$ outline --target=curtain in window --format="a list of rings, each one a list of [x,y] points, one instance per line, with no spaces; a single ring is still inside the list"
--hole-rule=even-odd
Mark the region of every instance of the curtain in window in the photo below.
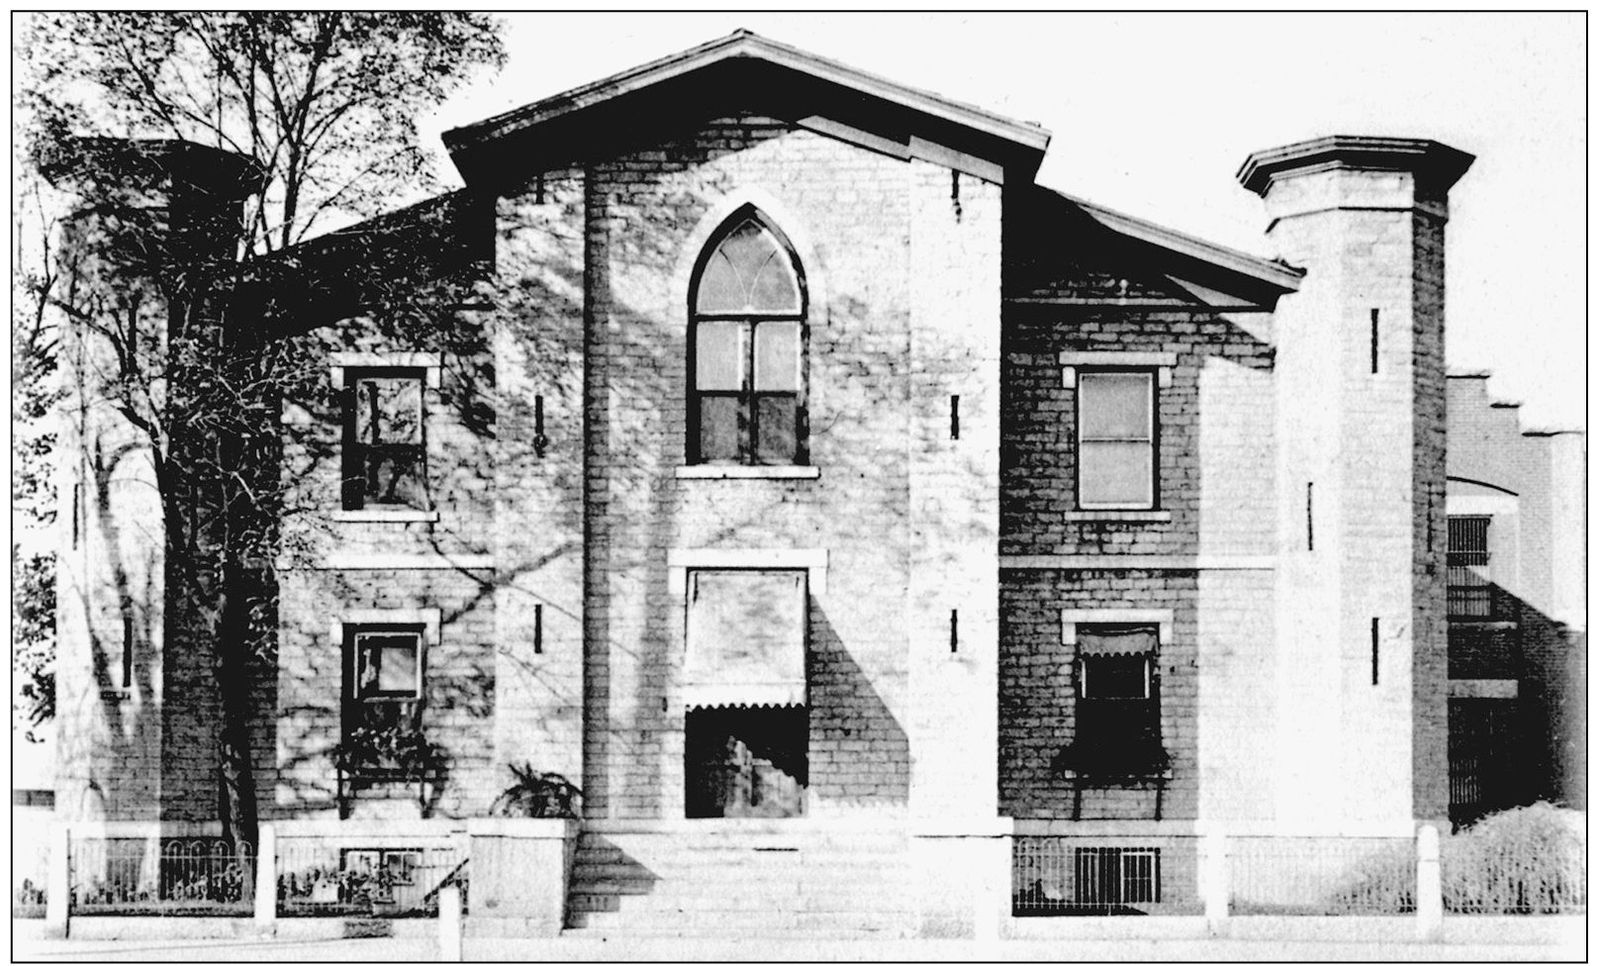
[[[1077,630],[1077,651],[1080,656],[1129,655],[1151,654],[1157,649],[1158,631],[1156,627],[1143,625],[1078,625]]]
[[[806,574],[802,571],[694,571],[689,574],[687,610],[687,650],[683,669],[687,707],[709,707],[747,705],[804,705],[806,701],[805,658],[807,603]]]

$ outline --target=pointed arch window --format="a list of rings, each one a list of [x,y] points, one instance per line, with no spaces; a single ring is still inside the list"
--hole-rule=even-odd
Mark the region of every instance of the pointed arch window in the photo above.
[[[697,265],[690,291],[688,458],[690,464],[801,465],[808,463],[807,433],[806,292],[802,271],[786,239],[753,208],[738,211],[712,239]]]

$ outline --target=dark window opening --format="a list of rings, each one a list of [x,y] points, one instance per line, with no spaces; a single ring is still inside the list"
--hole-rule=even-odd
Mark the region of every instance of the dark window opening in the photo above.
[[[688,710],[685,723],[686,816],[690,818],[779,818],[803,816],[808,774],[808,710],[802,707],[762,708],[697,708]]]
[[[352,369],[347,371],[344,405],[344,425],[343,508],[353,510],[373,506],[391,506],[423,510],[430,509],[425,458],[424,376],[415,369]]]
[[[1158,627],[1154,625],[1100,624],[1078,625],[1075,670],[1074,737],[1054,761],[1057,768],[1081,773],[1115,775],[1137,775],[1159,773],[1169,766],[1169,758],[1163,748],[1157,668]]]

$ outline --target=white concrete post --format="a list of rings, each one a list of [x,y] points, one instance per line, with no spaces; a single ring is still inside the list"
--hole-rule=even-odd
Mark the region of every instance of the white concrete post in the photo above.
[[[439,953],[440,961],[459,962],[462,958],[462,906],[460,888],[454,884],[439,889],[438,902]]]
[[[1230,887],[1226,837],[1219,833],[1207,833],[1202,836],[1199,843],[1200,872],[1204,911],[1208,930],[1213,936],[1224,932],[1229,913]]]
[[[70,828],[63,822],[59,822],[51,828],[46,881],[46,929],[53,935],[66,936],[69,928],[70,884],[69,872],[70,852]]]
[[[261,823],[258,830],[258,846],[256,860],[254,903],[254,920],[258,925],[269,928],[275,925],[277,904],[276,861],[276,846],[275,827],[269,823]]]
[[[1439,941],[1442,935],[1443,917],[1442,888],[1440,862],[1440,842],[1438,830],[1433,824],[1422,824],[1417,831],[1416,909],[1418,938],[1425,941]]]
[[[1002,837],[973,839],[977,850],[979,876],[976,885],[976,902],[973,938],[980,944],[992,944],[1004,938],[1004,927],[1009,915],[1010,854],[1009,839]]]

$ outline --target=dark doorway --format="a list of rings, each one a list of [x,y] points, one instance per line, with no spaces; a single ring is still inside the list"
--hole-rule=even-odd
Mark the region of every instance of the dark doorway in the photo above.
[[[1520,713],[1515,699],[1454,698],[1449,700],[1448,713],[1449,735],[1450,820],[1457,826],[1470,823],[1488,814],[1526,803],[1526,786],[1518,767],[1524,755],[1521,738]]]
[[[803,707],[773,708],[705,708],[688,710],[685,725],[686,816],[690,818],[778,818],[802,816],[808,776],[808,710]]]

